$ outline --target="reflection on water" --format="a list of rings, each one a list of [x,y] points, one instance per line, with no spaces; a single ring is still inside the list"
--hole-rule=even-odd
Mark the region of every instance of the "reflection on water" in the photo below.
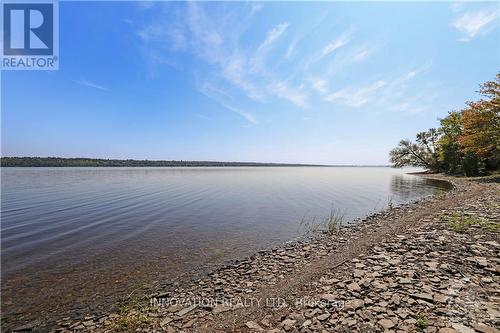
[[[139,285],[171,280],[187,272],[207,269],[213,264],[247,255],[296,237],[299,223],[302,217],[327,215],[333,206],[345,213],[346,220],[352,220],[386,207],[389,199],[394,205],[431,194],[443,185],[389,168],[313,167],[240,167],[236,168],[5,168],[1,169],[2,251],[2,302],[4,314],[18,312],[17,316],[40,314],[47,310],[62,314],[66,308],[76,309],[84,313],[102,306]]]
[[[452,185],[448,182],[436,179],[421,178],[407,177],[403,175],[393,175],[391,181],[391,191],[399,203],[409,201],[407,200],[415,198],[415,196],[419,197],[424,196],[429,194],[428,189],[431,188],[436,188],[444,190],[448,190],[452,189]]]

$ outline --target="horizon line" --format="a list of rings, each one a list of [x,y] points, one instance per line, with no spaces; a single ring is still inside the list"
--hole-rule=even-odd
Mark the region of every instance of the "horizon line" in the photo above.
[[[39,156],[0,156],[0,160],[7,159],[49,159],[72,160],[116,161],[125,162],[150,162],[155,163],[162,162],[185,163],[204,163],[225,164],[223,163],[232,164],[243,164],[260,166],[270,166],[274,165],[279,166],[295,166],[328,167],[391,167],[390,164],[331,164],[306,163],[300,162],[301,163],[291,162],[266,162],[244,161],[235,161],[213,160],[199,160],[165,159],[145,159],[123,158],[80,157],[68,157],[46,156],[47,157]]]

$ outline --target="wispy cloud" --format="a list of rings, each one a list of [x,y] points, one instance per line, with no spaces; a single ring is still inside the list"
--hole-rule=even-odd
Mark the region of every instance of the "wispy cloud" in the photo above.
[[[250,5],[250,15],[253,15],[263,9],[263,4],[262,3],[258,3],[252,2]]]
[[[452,12],[457,12],[461,11],[466,3],[465,1],[455,1],[450,4],[450,8]]]
[[[213,7],[208,11],[205,4],[196,2],[175,5],[164,3],[165,8],[149,23],[137,30],[137,35],[151,51],[150,57],[158,64],[163,63],[169,64],[181,54],[183,58],[192,57],[195,65],[188,68],[174,67],[179,70],[192,71],[193,76],[198,77],[197,68],[203,68],[203,79],[208,85],[199,90],[229,110],[239,113],[249,121],[256,123],[255,117],[235,107],[233,103],[243,97],[254,103],[271,103],[278,100],[283,100],[299,108],[306,109],[319,100],[313,100],[315,91],[324,97],[328,95],[331,100],[342,100],[352,105],[362,105],[366,92],[362,91],[349,98],[345,95],[328,93],[332,78],[338,73],[350,66],[365,61],[381,46],[373,43],[352,43],[353,29],[345,30],[330,40],[326,40],[312,53],[296,46],[300,43],[309,44],[306,36],[313,35],[312,31],[302,30],[297,32],[294,25],[286,21],[273,22],[265,33],[255,34],[248,40],[249,30],[252,26],[253,16],[258,14],[261,9],[260,4],[249,4],[239,7],[221,5]],[[231,96],[223,98],[209,87],[219,87]],[[202,62],[201,66],[196,66],[198,61]],[[323,58],[329,62],[322,62]]]
[[[407,72],[406,78],[402,78],[402,80],[408,80],[418,75],[420,75],[427,72],[430,69],[431,65],[431,61],[427,62],[421,66],[417,68],[415,68]]]
[[[248,97],[254,100],[260,101],[264,99],[264,92],[255,84],[253,82],[248,72],[248,64],[244,56],[238,54],[234,54],[227,59],[225,64],[222,65],[222,76],[230,82],[242,90],[246,93]]]
[[[451,26],[460,31],[463,35],[459,40],[463,42],[467,42],[479,35],[488,33],[490,31],[495,27],[495,22],[498,27],[498,23],[499,9],[491,10],[486,10],[474,11],[469,11],[464,13],[459,17],[452,22]]]
[[[308,108],[308,102],[309,94],[305,90],[304,86],[302,85],[298,87],[294,87],[284,81],[279,81],[273,83],[269,86],[270,90],[277,96],[291,102],[297,106],[301,108]]]
[[[231,95],[221,89],[216,87],[209,83],[205,82],[199,87],[199,91],[209,98],[215,101],[226,109],[235,113],[242,117],[248,122],[252,124],[257,124],[258,122],[255,116],[252,114],[234,106],[230,103]]]
[[[336,74],[341,71],[352,65],[356,64],[368,59],[371,55],[375,53],[379,47],[379,45],[373,44],[368,44],[364,45],[359,45],[351,48],[339,55],[329,62],[326,68],[326,74],[329,76]]]
[[[84,86],[100,90],[107,91],[108,89],[96,83],[83,79],[81,80],[75,80],[74,82],[83,86]]]
[[[386,81],[380,80],[363,87],[357,87],[345,88],[335,92],[325,97],[325,101],[335,102],[339,102],[352,107],[359,107],[364,105],[370,102],[374,98],[374,93],[382,87],[387,85]]]
[[[327,85],[327,81],[323,79],[319,79],[315,78],[317,79],[311,79],[311,84],[313,88],[313,89],[322,94],[326,94],[328,90]]]
[[[329,41],[328,43],[308,57],[304,63],[303,67],[307,70],[316,65],[326,58],[335,51],[347,45],[350,41],[352,33],[352,29],[342,32],[338,37],[333,40]],[[335,57],[334,61],[337,62],[339,58]]]
[[[302,37],[294,37],[292,41],[289,44],[287,48],[286,54],[286,58],[289,59],[294,55],[296,47],[299,42],[301,38]]]
[[[435,93],[435,86],[428,89],[421,88],[417,93],[412,89],[411,82],[417,76],[425,73],[431,64],[427,63],[421,66],[405,72],[396,77],[373,81],[359,85],[354,85],[338,90],[326,95],[324,98],[327,101],[348,106],[354,108],[359,108],[368,105],[391,111],[414,113],[427,109],[430,104],[440,96]]]
[[[285,32],[289,25],[289,23],[285,22],[284,22],[277,25],[269,31],[268,32],[265,39],[262,44],[257,48],[259,49],[263,49],[270,46],[272,44]]]
[[[348,43],[350,39],[350,36],[351,32],[343,32],[339,37],[332,41],[324,47],[322,51],[322,55],[325,56],[340,48]]]
[[[169,41],[168,46],[169,44],[170,48],[176,51],[185,50],[187,46],[187,39],[183,29],[179,26],[173,26],[167,29],[161,24],[151,24],[137,31],[137,35],[143,40],[147,42],[161,39]]]
[[[266,36],[263,42],[259,45],[251,58],[252,66],[253,71],[262,73],[266,74],[266,61],[268,54],[271,50],[275,42],[284,34],[288,27],[290,23],[284,22],[285,23],[280,23],[267,32]]]

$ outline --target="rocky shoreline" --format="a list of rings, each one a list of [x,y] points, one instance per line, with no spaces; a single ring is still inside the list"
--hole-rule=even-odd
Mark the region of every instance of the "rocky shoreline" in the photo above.
[[[447,193],[390,209],[370,216],[359,223],[307,241],[297,241],[269,251],[262,251],[247,259],[231,263],[200,279],[167,286],[137,303],[124,306],[118,313],[87,316],[78,321],[66,320],[57,322],[56,332],[114,332],[118,331],[169,332],[405,332],[413,331],[434,332],[496,332],[500,324],[499,285],[500,264],[498,230],[500,223],[500,186],[493,177],[473,180],[432,175],[430,177],[454,182],[455,188]]]

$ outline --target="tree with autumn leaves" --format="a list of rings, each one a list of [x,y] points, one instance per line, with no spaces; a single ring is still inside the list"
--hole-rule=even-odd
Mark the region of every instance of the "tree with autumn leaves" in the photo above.
[[[440,119],[440,127],[431,129],[417,134],[415,142],[408,140],[402,140],[397,147],[390,151],[390,159],[395,167],[410,166],[421,166],[431,171],[471,176],[500,170],[500,73],[497,73],[495,81],[489,81],[480,86],[479,93],[484,97],[478,101],[466,103],[467,107],[462,110],[450,112],[447,117]]]

